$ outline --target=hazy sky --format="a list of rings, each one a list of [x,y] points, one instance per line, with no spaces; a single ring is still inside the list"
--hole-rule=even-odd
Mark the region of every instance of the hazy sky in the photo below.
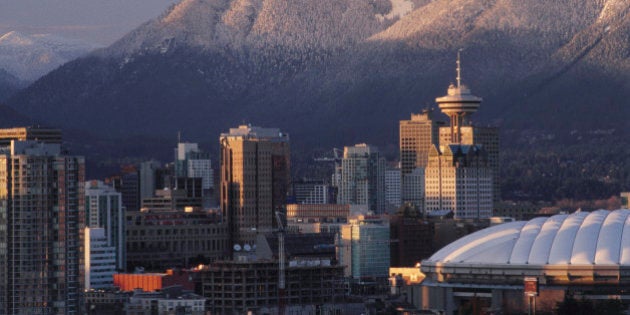
[[[31,34],[36,33],[51,33],[82,40],[88,43],[103,45],[108,45],[142,23],[158,16],[173,3],[180,2],[177,0],[0,0],[0,35],[13,30]]]

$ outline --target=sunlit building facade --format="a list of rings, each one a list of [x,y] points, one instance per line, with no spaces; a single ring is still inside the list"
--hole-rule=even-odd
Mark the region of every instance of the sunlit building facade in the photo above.
[[[229,133],[223,133],[220,138],[221,150],[221,184],[220,201],[223,217],[227,219],[232,242],[236,244],[255,243],[257,231],[268,231],[276,226],[275,217],[275,211],[285,213],[285,209],[290,179],[290,158],[289,135],[282,133],[279,129],[255,127],[250,125],[242,125],[237,128],[231,128]]]
[[[59,144],[34,141],[13,141],[7,146],[3,147],[0,158],[0,314],[79,314],[81,309],[81,294],[83,290],[82,237],[84,222],[84,181],[85,163],[83,157],[63,155]]]

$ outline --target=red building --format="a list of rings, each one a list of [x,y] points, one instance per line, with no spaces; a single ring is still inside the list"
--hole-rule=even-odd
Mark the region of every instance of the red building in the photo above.
[[[155,273],[133,274],[114,274],[114,285],[120,288],[121,291],[132,291],[135,289],[141,289],[146,292],[152,292],[167,287],[175,285],[181,285],[186,290],[195,290],[195,285],[196,271],[186,270],[174,270],[170,269],[165,273]]]

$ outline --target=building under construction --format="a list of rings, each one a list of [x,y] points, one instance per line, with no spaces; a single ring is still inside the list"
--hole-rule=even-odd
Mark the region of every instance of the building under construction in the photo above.
[[[212,263],[201,271],[202,281],[202,294],[209,300],[211,313],[226,314],[236,313],[241,314],[251,311],[258,313],[265,313],[265,310],[277,309],[280,301],[278,286],[279,267],[277,261],[251,260],[253,261],[224,261]],[[301,261],[291,261],[286,269],[286,287],[284,297],[284,304],[290,308],[339,302],[343,301],[346,291],[343,282],[343,266],[331,265],[329,260],[303,260]]]
[[[332,235],[303,234],[299,235],[287,234],[285,241],[286,264],[284,276],[284,292],[279,284],[281,267],[278,262],[278,235],[258,235],[256,251],[238,252],[233,261],[218,261],[204,267],[201,271],[203,296],[209,299],[211,313],[225,314],[253,312],[258,313],[275,313],[282,308],[294,310],[300,313],[309,313],[308,309],[314,309],[319,305],[340,303],[345,300],[347,291],[344,278],[344,267],[336,264],[335,258],[334,239]]]

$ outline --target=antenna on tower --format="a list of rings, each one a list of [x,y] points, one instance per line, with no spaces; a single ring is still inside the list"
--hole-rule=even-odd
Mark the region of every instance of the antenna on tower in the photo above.
[[[456,62],[457,66],[456,70],[457,74],[457,79],[456,77],[457,83],[457,87],[459,88],[461,85],[461,67],[460,58],[460,54],[463,50],[463,48],[460,48],[457,53],[457,60]]]
[[[178,137],[178,143],[181,143],[181,131],[178,131],[178,135],[177,133]]]

